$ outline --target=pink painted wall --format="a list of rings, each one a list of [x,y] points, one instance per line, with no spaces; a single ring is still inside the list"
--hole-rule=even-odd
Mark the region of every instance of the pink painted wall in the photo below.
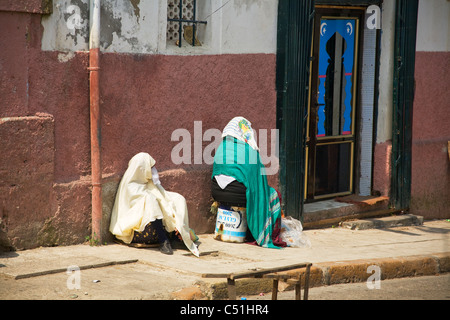
[[[85,236],[89,234],[90,222],[90,183],[86,176],[90,174],[89,117],[88,56],[84,53],[77,53],[73,59],[64,63],[58,61],[59,52],[43,52],[40,47],[42,32],[41,15],[24,13],[0,12],[0,118],[14,117],[14,121],[1,121],[0,125],[1,145],[0,179],[2,191],[0,197],[0,246],[22,249],[43,245],[68,244],[83,242]]]
[[[178,142],[171,142],[171,135],[174,129],[185,128],[193,134],[194,121],[203,121],[203,131],[212,128],[222,129],[236,115],[247,117],[257,130],[275,128],[276,101],[275,82],[275,54],[191,56],[173,56],[118,54],[102,54],[101,59],[102,154],[104,179],[104,230],[107,235],[109,216],[118,182],[126,169],[129,159],[138,152],[148,152],[156,159],[162,182],[166,189],[181,192],[187,199],[191,225],[198,233],[212,232],[215,222],[209,211],[211,165],[174,165],[170,158],[171,150]],[[66,53],[42,51],[40,46],[42,34],[41,15],[0,11],[0,118],[16,116],[17,126],[0,124],[1,139],[9,139],[7,144],[0,145],[0,152],[8,156],[13,151],[23,161],[33,164],[35,160],[44,157],[49,159],[50,172],[44,180],[47,189],[30,208],[26,206],[16,208],[21,199],[17,189],[27,190],[32,187],[31,183],[40,177],[40,171],[30,171],[31,179],[8,178],[7,172],[16,168],[4,160],[0,164],[0,181],[9,181],[2,184],[0,219],[0,240],[4,245],[21,249],[44,245],[83,243],[85,236],[90,234],[90,163],[88,53],[78,52],[64,63],[62,58]],[[33,137],[53,137],[47,142],[48,152],[41,154],[42,150],[29,147],[37,141],[32,139],[34,127],[42,118],[51,119],[51,126],[46,126],[41,134]],[[35,227],[28,232],[19,232],[24,216]],[[21,128],[30,128],[16,135],[12,133]],[[276,176],[269,180],[276,184]]]
[[[113,54],[103,54],[101,58],[102,136],[102,150],[103,174],[116,181],[126,169],[129,159],[138,152],[148,152],[156,161],[156,167],[161,173],[162,185],[167,189],[181,193],[187,201],[191,226],[199,233],[212,232],[215,224],[215,217],[210,214],[209,209],[211,204],[210,191],[211,165],[203,164],[194,164],[194,121],[202,121],[202,134],[208,129],[215,128],[221,131],[234,116],[244,116],[252,122],[254,129],[275,129],[276,100],[275,83],[275,55],[259,54],[237,55],[183,56]],[[171,159],[172,149],[180,142],[171,140],[172,131],[180,128],[187,129],[191,135],[191,156],[192,164],[175,165]],[[269,178],[272,184],[276,184],[277,176]],[[204,141],[203,147],[209,145],[210,141]]]
[[[413,116],[412,178],[411,212],[422,215],[426,218],[450,218],[450,162],[448,150],[448,141],[450,141],[450,52],[417,52],[415,71],[416,86]]]
[[[1,51],[0,60],[2,68],[0,72],[0,117],[15,116],[29,116],[41,112],[51,114],[55,120],[55,146],[57,150],[55,157],[55,181],[70,181],[90,173],[89,120],[89,83],[87,74],[88,60],[88,53],[77,53],[74,58],[64,63],[58,61],[59,52],[45,52],[40,50],[42,31],[39,15],[16,13],[0,12],[0,45]]]
[[[264,128],[275,128],[276,97],[275,86],[275,55],[258,54],[238,55],[185,56],[103,54],[101,60],[102,67],[101,80],[101,88],[103,119],[103,134],[102,145],[104,174],[121,172],[125,170],[129,159],[138,152],[146,151],[154,157],[160,170],[170,169],[175,167],[170,158],[172,148],[179,142],[171,142],[171,135],[174,130],[185,127],[194,136],[194,121],[202,121],[203,132],[211,128],[222,130],[229,120],[238,115],[246,117],[252,122],[255,129]],[[184,165],[182,169],[192,167]],[[210,143],[205,141],[204,146]]]
[[[416,84],[413,111],[412,171],[411,184],[411,213],[421,215],[426,219],[450,218],[450,161],[448,151],[448,141],[450,141],[450,52],[416,52],[415,78]],[[391,180],[391,152],[392,143],[390,140],[383,143],[377,144],[374,151],[374,173],[373,190],[389,197]]]
[[[390,196],[391,174],[391,165],[392,145],[392,141],[390,140],[385,142],[376,144],[374,148],[373,167],[373,180],[372,193],[377,195],[386,196]]]

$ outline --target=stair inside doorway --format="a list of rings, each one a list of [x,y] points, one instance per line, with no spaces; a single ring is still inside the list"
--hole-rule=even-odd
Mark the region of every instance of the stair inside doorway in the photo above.
[[[390,209],[389,206],[389,197],[384,197],[351,195],[349,196],[342,197],[304,204],[303,225],[305,229],[311,229],[335,226],[338,226],[340,222],[353,219],[357,219],[363,217],[376,217],[390,215],[398,212],[398,210]]]

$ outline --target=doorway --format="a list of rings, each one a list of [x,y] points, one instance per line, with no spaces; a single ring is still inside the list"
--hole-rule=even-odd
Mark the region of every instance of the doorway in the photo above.
[[[361,20],[362,22],[365,9],[320,7],[316,6],[313,31],[311,71],[310,78],[310,90],[306,136],[305,198],[307,202],[351,194],[354,192],[354,184],[356,133],[359,57]]]

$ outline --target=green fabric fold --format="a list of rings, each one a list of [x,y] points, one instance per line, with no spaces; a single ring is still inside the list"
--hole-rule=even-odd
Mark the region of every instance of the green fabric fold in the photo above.
[[[273,244],[272,235],[276,221],[281,217],[281,210],[271,210],[270,204],[271,198],[271,189],[267,182],[265,168],[262,162],[258,151],[253,149],[246,143],[227,136],[223,140],[215,154],[212,177],[222,174],[234,177],[239,182],[245,185],[247,189],[246,193],[247,201],[247,221],[249,229],[258,244],[263,247],[270,248],[280,248]]]

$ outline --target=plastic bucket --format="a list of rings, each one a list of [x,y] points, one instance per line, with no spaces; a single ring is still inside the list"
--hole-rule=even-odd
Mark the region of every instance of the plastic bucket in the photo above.
[[[242,210],[227,210],[219,207],[217,214],[216,225],[214,238],[221,241],[228,242],[236,242],[241,243],[245,241],[247,229],[246,210],[245,208],[239,208]]]

